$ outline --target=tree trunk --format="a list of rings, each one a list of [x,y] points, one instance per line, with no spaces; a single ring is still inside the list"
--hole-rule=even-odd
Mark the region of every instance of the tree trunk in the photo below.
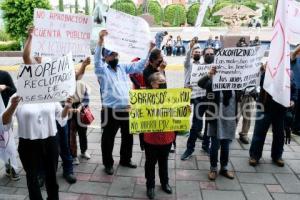
[[[64,10],[64,5],[63,0],[59,0],[59,11],[63,12]]]
[[[143,14],[149,13],[148,12],[148,0],[143,0]]]
[[[75,0],[75,13],[78,13],[78,0]]]
[[[88,15],[89,15],[89,0],[85,0],[85,14]]]

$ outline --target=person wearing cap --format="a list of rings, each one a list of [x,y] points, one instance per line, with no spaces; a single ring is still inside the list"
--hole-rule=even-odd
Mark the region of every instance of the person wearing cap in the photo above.
[[[105,171],[108,175],[112,175],[114,172],[113,166],[114,162],[112,154],[116,134],[119,128],[121,129],[121,139],[120,160],[119,164],[124,167],[135,168],[138,166],[131,161],[133,144],[133,136],[129,132],[129,100],[130,82],[128,74],[142,72],[146,63],[147,59],[143,58],[138,62],[127,64],[118,64],[118,53],[108,50],[103,47],[104,41],[104,37],[108,34],[106,30],[102,30],[99,34],[99,40],[95,52],[95,73],[100,84],[100,91],[102,102],[101,118],[103,131],[101,141],[102,158]],[[149,52],[154,48],[155,44],[151,42]]]

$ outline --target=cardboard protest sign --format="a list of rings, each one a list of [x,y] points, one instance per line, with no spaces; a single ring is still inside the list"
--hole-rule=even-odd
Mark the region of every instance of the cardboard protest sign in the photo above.
[[[32,44],[32,55],[36,56],[59,57],[66,55],[71,52],[76,60],[82,60],[91,54],[90,47],[90,42],[93,22],[92,17],[80,14],[69,14],[61,12],[56,11],[52,11],[40,9],[35,9],[34,14],[34,23],[35,29],[33,33]]]
[[[242,90],[250,86],[256,86],[259,84],[260,74],[261,61],[264,51],[259,47],[242,47],[240,48],[225,48],[217,52],[215,59],[214,65],[216,66],[217,72],[215,76],[213,76],[213,91],[228,90]]]
[[[211,69],[211,65],[205,65],[197,64],[193,63],[192,68],[191,76],[190,81],[190,83],[192,87],[192,91],[191,98],[193,99],[198,97],[202,97],[206,96],[206,90],[199,87],[198,85],[198,81],[203,77],[209,73],[207,72]]]
[[[27,65],[24,64],[20,66],[18,74],[17,87],[17,93],[22,99],[23,103],[37,103],[56,102],[66,100],[67,97],[74,94],[76,85],[75,80],[75,72],[74,65],[72,59],[72,55],[70,54],[53,61],[39,64]]]
[[[130,118],[130,132],[133,133],[156,132],[181,131],[185,131],[189,130],[190,126],[190,108],[189,110],[190,102],[190,89],[153,89],[149,90],[130,90],[130,101],[131,105]]]
[[[107,16],[106,27],[108,34],[105,39],[105,47],[110,50],[124,53],[129,55],[133,55],[135,57],[145,58],[148,54],[150,42],[150,29],[148,23],[144,19],[113,10],[114,9],[109,9]]]

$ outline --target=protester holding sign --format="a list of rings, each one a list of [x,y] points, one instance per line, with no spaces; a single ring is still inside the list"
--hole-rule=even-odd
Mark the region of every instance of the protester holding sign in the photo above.
[[[229,152],[229,147],[231,142],[235,137],[236,126],[237,102],[238,97],[235,91],[232,90],[228,91],[217,91],[213,92],[212,87],[212,78],[217,72],[215,66],[209,71],[208,75],[199,80],[198,85],[203,88],[207,89],[207,96],[213,97],[215,98],[210,98],[212,104],[208,106],[208,111],[209,115],[206,116],[208,121],[208,134],[211,138],[210,159],[210,165],[211,163],[210,171],[207,177],[211,180],[215,180],[217,176],[218,164],[218,152],[221,146],[220,165],[221,163],[220,175],[230,179],[234,179],[234,174],[228,170]]]
[[[42,199],[41,192],[38,181],[38,175],[41,162],[45,172],[46,186],[48,197],[48,199],[59,199],[58,194],[58,186],[56,177],[56,173],[58,162],[58,150],[55,136],[57,131],[56,126],[56,119],[63,127],[67,120],[68,113],[72,103],[71,97],[67,99],[63,110],[59,103],[28,104],[19,105],[20,97],[14,95],[11,99],[11,103],[8,108],[3,114],[2,119],[4,125],[8,130],[12,125],[12,118],[14,114],[18,122],[19,145],[18,150],[21,161],[26,174],[27,183],[30,199]]]
[[[158,161],[159,168],[159,174],[162,190],[169,194],[172,194],[172,189],[169,184],[168,171],[168,158],[172,143],[175,139],[175,134],[173,130],[168,132],[144,133],[145,151],[146,158],[145,165],[145,174],[147,191],[147,195],[149,199],[154,199],[155,193],[155,166]],[[160,89],[160,86],[166,84],[166,79],[161,73],[157,72],[149,76],[148,80],[151,86],[147,89]]]
[[[16,91],[16,89],[13,81],[9,73],[5,71],[0,70],[0,92],[3,102],[3,106],[4,108],[7,107],[9,99]],[[16,181],[20,179],[20,178],[15,168],[11,166],[7,159],[6,161],[5,159],[6,165],[6,175],[12,180]],[[13,144],[15,142],[12,135]]]
[[[118,130],[120,127],[122,137],[120,155],[120,165],[131,168],[136,168],[137,166],[131,162],[133,143],[133,137],[129,132],[129,115],[128,111],[129,101],[129,93],[130,87],[128,74],[140,72],[144,69],[147,59],[143,58],[139,62],[127,64],[118,64],[118,53],[110,51],[110,50],[103,48],[104,42],[104,37],[108,34],[106,30],[102,30],[99,34],[99,40],[95,52],[95,73],[100,84],[100,90],[102,101],[102,107],[101,116],[103,132],[101,142],[102,157],[106,174],[112,175],[114,172],[113,166],[114,162],[112,155],[115,137]],[[149,51],[155,46],[151,43]]]
[[[202,105],[205,101],[205,93],[202,94],[204,95],[199,94],[199,95],[195,94],[196,90],[200,87],[195,88],[195,86],[192,86],[191,81],[192,67],[200,64],[201,52],[200,48],[198,46],[194,47],[196,45],[196,41],[192,40],[190,44],[190,47],[187,53],[184,64],[184,76],[185,74],[184,87],[187,88],[192,88],[192,92],[191,103],[192,103],[194,108],[193,111],[192,128],[191,126],[189,137],[187,141],[187,148],[181,157],[181,160],[185,160],[189,158],[192,154],[194,151],[195,145],[197,138],[198,135],[201,134],[202,129],[203,125],[203,118],[202,118],[204,114],[206,109],[206,105]]]
[[[266,135],[270,126],[272,125],[273,138],[271,152],[271,157],[273,161],[277,166],[282,167],[284,166],[284,161],[282,158],[284,142],[284,121],[287,110],[287,108],[273,100],[272,96],[268,93],[267,93],[263,87],[263,85],[265,78],[265,72],[263,72],[260,83],[261,89],[258,100],[259,103],[263,104],[264,108],[263,110],[257,108],[255,125],[251,145],[249,150],[250,154],[249,164],[252,166],[256,166],[262,156],[263,148],[265,141]],[[292,87],[291,86],[290,107],[294,106],[297,99],[297,90]]]
[[[295,114],[293,128],[293,133],[300,136],[300,44],[298,44],[296,48],[292,54],[291,55],[291,69],[293,73],[294,78],[298,95],[297,101],[295,107]]]

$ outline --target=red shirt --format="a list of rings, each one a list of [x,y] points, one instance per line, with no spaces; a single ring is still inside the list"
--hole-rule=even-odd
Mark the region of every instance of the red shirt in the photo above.
[[[162,133],[144,133],[144,142],[149,143],[147,144],[158,145],[166,145],[172,143],[175,139],[175,133],[173,132],[164,132]]]

